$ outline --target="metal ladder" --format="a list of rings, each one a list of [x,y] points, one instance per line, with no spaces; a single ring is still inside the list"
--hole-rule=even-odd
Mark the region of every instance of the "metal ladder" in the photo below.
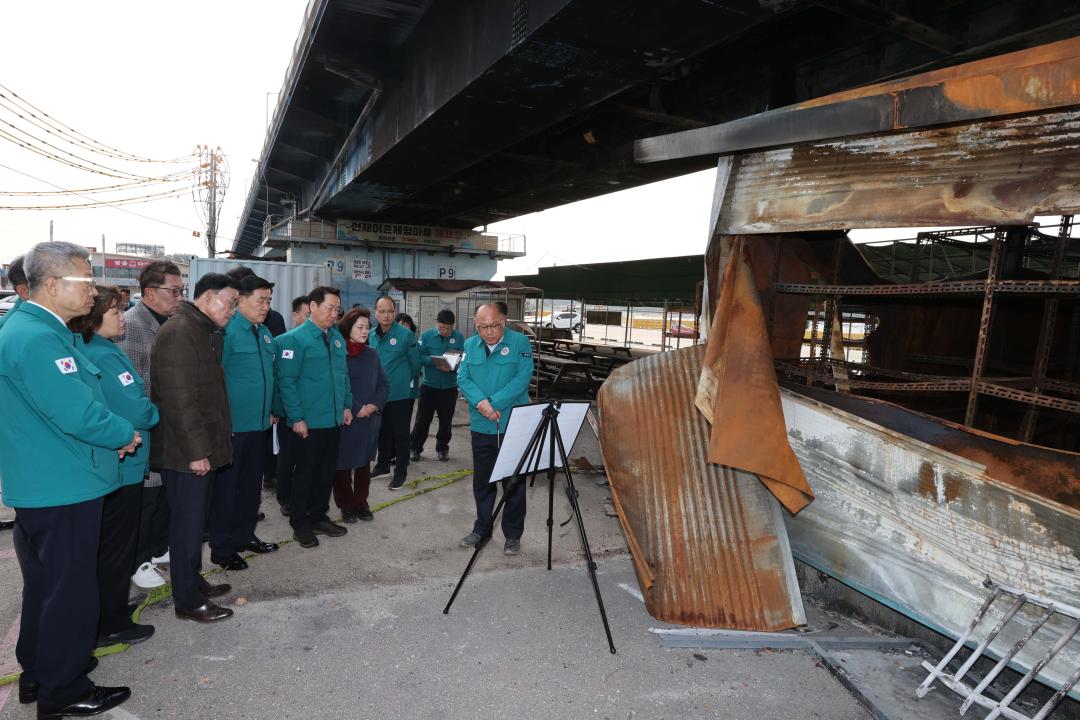
[[[1034,716],[1026,715],[1009,706],[1040,672],[1066,645],[1080,630],[1080,609],[1007,586],[993,584],[988,578],[985,584],[993,590],[979,609],[966,631],[936,666],[925,661],[921,664],[930,673],[915,691],[918,697],[924,697],[932,688],[932,684],[936,678],[965,699],[959,712],[963,716],[974,703],[991,710],[984,720],[994,720],[1001,716],[1015,720],[1044,720],[1080,679],[1080,664],[1064,684],[1040,709]],[[1009,663],[1055,613],[1073,619],[1069,627],[1002,699],[998,701],[983,695],[986,689]],[[1001,632],[1008,622],[1012,620],[1024,605],[1041,608],[1042,612],[1028,630],[998,662],[974,688],[963,682],[963,678]],[[945,669],[972,635],[991,606],[1003,596],[1013,600],[1004,614],[954,674]]]

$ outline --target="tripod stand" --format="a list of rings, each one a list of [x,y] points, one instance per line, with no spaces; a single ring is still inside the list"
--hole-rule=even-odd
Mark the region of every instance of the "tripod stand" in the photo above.
[[[555,479],[558,473],[557,468],[561,467],[566,483],[565,492],[571,506],[585,556],[588,570],[611,653],[616,652],[596,575],[596,567],[588,541],[578,502],[578,494],[569,467],[566,450],[557,420],[560,412],[561,402],[549,401],[543,410],[541,419],[534,430],[511,475],[481,539],[476,545],[472,555],[443,612],[448,613],[481,551],[492,535],[496,521],[516,483],[524,482],[525,475],[537,476],[546,441],[550,435],[551,441],[547,443],[548,455],[547,477],[548,481],[547,554],[547,570],[551,570],[553,522],[553,503]]]

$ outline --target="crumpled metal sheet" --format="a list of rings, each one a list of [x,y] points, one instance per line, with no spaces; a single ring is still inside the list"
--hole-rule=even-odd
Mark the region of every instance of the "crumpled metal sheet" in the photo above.
[[[701,626],[773,631],[806,624],[780,505],[759,480],[750,473],[709,462],[710,427],[693,403],[706,349],[698,346],[642,359],[615,370],[599,392],[601,446],[619,519],[626,535],[647,608],[654,617],[663,621]]]
[[[750,250],[745,239],[739,238],[734,244],[724,275],[710,333],[695,401],[697,407],[712,425],[707,460],[711,462],[755,473],[789,512],[796,513],[812,501],[813,493],[788,442],[767,329],[750,262]]]

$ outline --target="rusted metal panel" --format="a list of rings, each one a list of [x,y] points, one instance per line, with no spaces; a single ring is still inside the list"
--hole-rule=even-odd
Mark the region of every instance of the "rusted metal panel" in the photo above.
[[[1080,576],[1080,494],[1073,495],[1071,506],[1053,500],[1048,488],[1079,476],[1080,455],[1023,445],[965,429],[885,403],[793,386],[781,390],[789,440],[815,491],[815,501],[799,515],[786,519],[795,556],[896,610],[955,639],[964,631],[986,594],[984,578],[1007,583],[1028,592],[1068,602],[1076,598]],[[1064,662],[1046,667],[1040,679],[1059,687],[1080,660],[1079,637],[1066,648]],[[1041,655],[1051,634],[1041,635],[1015,659],[1017,666],[1025,670]],[[990,649],[1000,656],[1007,652],[1030,625],[1021,624],[999,638]],[[990,612],[997,621],[1001,609]]]
[[[1049,114],[1017,117],[910,133],[819,143],[744,155],[735,176],[729,181],[718,230],[729,234],[786,232],[851,228],[1030,223],[1036,214],[1073,213],[1080,205],[1080,110],[1072,110]]]
[[[1038,112],[1080,104],[1080,37],[1030,49],[832,95],[710,127],[639,140],[635,144],[635,160],[644,163],[797,144],[828,139],[907,130],[1008,115]]]
[[[634,564],[649,613],[663,621],[711,627],[778,631],[806,623],[779,503],[753,474],[707,462],[710,426],[693,405],[705,349],[699,346],[648,357],[614,371],[599,393],[601,446],[619,518],[630,543]]]
[[[711,462],[756,474],[789,512],[797,513],[812,500],[813,495],[784,435],[781,410],[764,316],[751,265],[751,251],[748,243],[740,239],[733,248],[724,274],[698,386],[695,404],[712,426],[707,458]]]

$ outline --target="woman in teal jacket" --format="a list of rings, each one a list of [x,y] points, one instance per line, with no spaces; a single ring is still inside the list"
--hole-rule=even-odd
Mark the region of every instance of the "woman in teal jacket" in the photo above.
[[[98,555],[98,577],[100,608],[98,647],[122,643],[134,644],[148,638],[155,632],[152,625],[137,625],[132,622],[128,608],[129,577],[133,574],[142,500],[143,480],[150,452],[150,431],[159,421],[159,411],[149,400],[141,377],[113,339],[124,335],[125,327],[120,291],[115,287],[99,286],[98,295],[90,314],[69,321],[69,328],[78,335],[75,340],[77,347],[101,370],[101,386],[109,410],[129,421],[144,439],[137,452],[124,456],[119,467],[121,486],[105,497]]]

